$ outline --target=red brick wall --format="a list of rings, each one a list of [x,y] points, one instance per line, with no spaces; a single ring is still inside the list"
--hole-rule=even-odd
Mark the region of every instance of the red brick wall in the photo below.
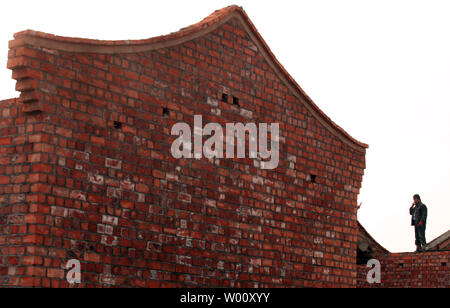
[[[82,286],[128,286],[151,287],[191,286],[260,287],[279,286],[356,287],[357,198],[365,166],[365,149],[344,136],[326,117],[313,111],[308,98],[292,91],[261,51],[261,46],[248,35],[249,23],[243,24],[244,12],[238,12],[239,16],[231,18],[208,33],[176,45],[143,51],[110,53],[115,43],[99,47],[103,51],[87,52],[65,50],[63,42],[47,37],[49,47],[35,46],[32,32],[19,33],[10,44],[9,65],[21,94],[19,113],[15,101],[2,102],[2,111],[14,104],[11,115],[3,113],[3,121],[21,121],[23,126],[3,130],[38,153],[27,157],[28,162],[14,172],[32,174],[31,185],[13,185],[15,173],[2,172],[0,190],[25,193],[24,206],[15,206],[11,200],[3,200],[0,250],[7,253],[1,257],[1,285],[66,286],[64,266],[67,260],[76,257],[82,264]],[[251,159],[194,160],[173,158],[170,153],[171,142],[170,129],[176,122],[183,121],[192,125],[194,114],[203,115],[203,122],[280,123],[281,143],[279,168],[261,171]],[[2,171],[15,165],[8,159],[15,144],[1,135]],[[220,100],[222,92],[239,97],[240,107]],[[318,176],[315,184],[307,180],[311,173]],[[16,223],[10,218],[18,215],[27,218]],[[121,128],[114,128],[114,121],[123,123]],[[169,109],[169,116],[162,115],[163,108]],[[87,42],[65,39],[75,44]]]
[[[381,264],[381,284],[369,284],[366,279],[367,273],[370,269],[363,265],[358,265],[358,288],[380,287],[391,288],[419,288],[423,287],[430,288],[450,288],[450,273],[449,269],[450,251],[439,251],[441,252],[411,253],[395,253],[387,255],[379,260]]]
[[[46,182],[48,173],[51,169],[44,158],[45,145],[41,135],[43,114],[39,113],[24,114],[20,111],[21,107],[15,99],[0,101],[0,250],[0,285],[11,285],[30,286],[34,285],[34,275],[44,269],[33,267],[38,260],[42,266],[44,254],[40,247],[43,243],[42,235],[51,228],[45,224],[45,217],[35,214],[41,210],[41,202],[45,202],[46,195],[41,194],[41,183]]]

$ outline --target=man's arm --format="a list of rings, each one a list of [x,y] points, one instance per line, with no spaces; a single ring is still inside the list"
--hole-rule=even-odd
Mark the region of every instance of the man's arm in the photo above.
[[[427,208],[424,204],[423,209],[423,211],[421,220],[424,224],[426,222],[427,218]]]
[[[420,210],[420,215],[421,213],[418,225],[421,226],[422,226],[426,223],[427,215],[427,207],[424,205],[423,205]]]
[[[410,215],[413,215],[414,213],[414,203],[413,203],[409,210],[410,211]]]

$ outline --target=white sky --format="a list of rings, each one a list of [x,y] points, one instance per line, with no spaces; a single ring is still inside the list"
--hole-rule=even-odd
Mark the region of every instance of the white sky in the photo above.
[[[237,4],[243,7],[278,59],[306,92],[325,113],[357,139],[370,145],[367,155],[367,167],[359,200],[363,205],[359,212],[359,220],[378,242],[393,252],[414,250],[414,233],[408,211],[414,193],[419,193],[429,210],[427,237],[429,241],[450,229],[450,204],[448,192],[450,181],[450,104],[450,2],[442,1],[284,1],[240,0],[169,1],[83,1],[23,1],[0,1],[0,99],[18,97],[10,71],[6,69],[8,42],[16,31],[30,29],[59,35],[100,39],[142,39],[173,32],[199,21],[214,11],[231,4]]]

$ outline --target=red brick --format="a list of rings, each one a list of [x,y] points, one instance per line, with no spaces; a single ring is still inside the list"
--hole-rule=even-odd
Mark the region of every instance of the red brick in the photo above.
[[[221,287],[353,287],[357,285],[356,247],[357,243],[357,199],[365,166],[365,146],[354,140],[321,113],[272,56],[266,45],[240,8],[232,6],[217,12],[211,17],[185,31],[146,41],[150,48],[144,52],[135,52],[141,42],[126,44],[114,42],[95,43],[67,38],[62,51],[57,48],[62,39],[35,32],[23,32],[10,42],[8,66],[13,72],[20,98],[1,102],[2,132],[0,139],[0,226],[9,223],[0,229],[0,255],[13,263],[7,270],[10,280],[22,286],[66,286],[63,266],[68,258],[80,257],[83,269],[83,286]],[[174,124],[183,121],[192,126],[195,114],[201,114],[205,122],[231,123],[255,121],[280,124],[281,138],[280,164],[276,170],[261,170],[261,160],[245,159],[197,160],[172,158],[169,148],[174,138],[170,133]],[[70,51],[71,46],[99,49],[95,52]],[[36,39],[42,43],[53,42],[53,46],[32,46]],[[218,22],[236,13],[241,17]],[[200,37],[183,38],[191,33],[201,33]],[[233,96],[239,98],[240,106],[233,105]],[[163,108],[169,109],[169,115],[162,115]],[[227,102],[221,101],[224,93],[228,95]],[[317,175],[316,182],[312,183],[311,174]]]

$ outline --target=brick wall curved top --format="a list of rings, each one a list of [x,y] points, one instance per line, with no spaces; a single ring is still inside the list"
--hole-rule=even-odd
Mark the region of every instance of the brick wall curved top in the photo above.
[[[20,99],[1,105],[0,128],[3,134],[0,144],[0,201],[8,206],[0,205],[0,284],[22,286],[67,286],[64,268],[68,259],[77,258],[81,263],[83,286],[222,286],[226,287],[313,286],[356,287],[357,227],[357,199],[365,168],[365,148],[348,137],[320,112],[276,61],[241,9],[233,6],[217,12],[201,23],[165,37],[147,40],[147,44],[108,42],[62,38],[28,31],[18,34],[10,44],[8,67],[12,69]],[[280,137],[280,162],[275,170],[261,170],[261,159],[176,159],[171,154],[171,127],[178,122],[193,124],[195,115],[200,115],[209,123],[279,123],[282,133]],[[98,52],[62,50],[84,47]],[[138,46],[157,49],[129,52]]]
[[[358,220],[358,234],[359,240],[364,240],[368,242],[370,246],[374,249],[376,254],[379,255],[385,255],[390,254],[390,252],[375,240],[367,231],[361,224]]]
[[[238,19],[246,31],[272,68],[295,96],[299,99],[318,121],[343,142],[359,152],[364,152],[368,145],[355,139],[342,128],[334,122],[318,107],[284,68],[276,58],[243,9],[238,6],[229,6],[213,13],[200,22],[184,28],[177,32],[148,39],[138,40],[129,40],[109,41],[56,36],[51,34],[29,30],[19,32],[14,35],[15,39],[10,42],[10,48],[22,45],[31,45],[35,47],[74,52],[111,54],[120,53],[135,53],[169,47],[184,43],[207,34],[234,18]],[[26,91],[29,95],[31,85],[21,85],[16,86],[19,92],[24,86]],[[9,61],[8,68],[13,69],[16,64]],[[40,98],[32,97],[33,101]]]

